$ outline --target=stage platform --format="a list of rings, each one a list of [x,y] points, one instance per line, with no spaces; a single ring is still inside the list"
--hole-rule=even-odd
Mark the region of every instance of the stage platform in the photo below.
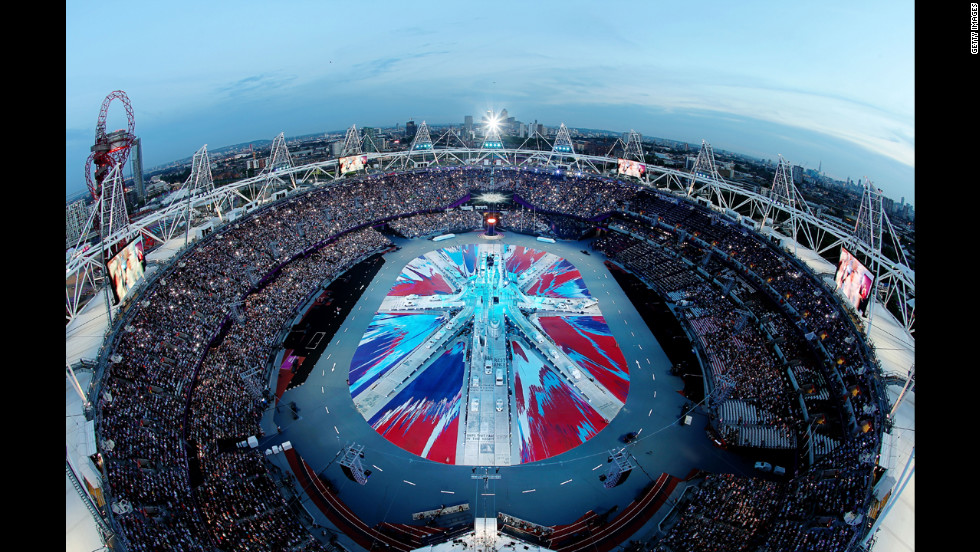
[[[302,386],[286,391],[280,404],[296,403],[300,417],[296,419],[287,409],[269,410],[263,420],[262,450],[288,440],[314,473],[330,481],[344,505],[370,527],[382,523],[411,524],[413,513],[439,508],[443,504],[469,503],[474,518],[494,518],[501,512],[544,526],[568,524],[590,511],[602,512],[626,507],[663,474],[683,478],[696,469],[753,476],[752,461],[718,448],[705,432],[707,418],[701,410],[694,411],[691,426],[680,425],[682,407],[686,404],[682,380],[669,374],[670,362],[648,327],[603,263],[605,256],[587,252],[587,241],[544,243],[531,236],[505,232],[491,246],[522,246],[564,258],[577,268],[629,367],[629,387],[624,405],[596,436],[569,450],[543,460],[492,466],[489,471],[500,478],[479,479],[484,463],[458,465],[426,459],[398,447],[373,429],[353,401],[348,372],[359,344],[403,268],[422,254],[453,246],[488,243],[475,231],[435,243],[430,240],[395,240],[400,249],[385,254],[385,262],[372,281],[352,284],[352,292],[363,293]],[[607,470],[610,451],[625,448],[637,464],[624,483],[607,489],[599,479]],[[363,447],[363,466],[372,473],[364,486],[347,478],[336,460],[345,447],[353,443]],[[329,526],[328,519],[308,502],[304,504],[320,525]],[[622,438],[631,431],[639,437],[627,446]]]

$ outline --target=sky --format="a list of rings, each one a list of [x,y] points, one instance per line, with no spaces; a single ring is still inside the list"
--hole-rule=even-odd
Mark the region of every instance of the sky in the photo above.
[[[633,129],[645,136],[711,144],[713,148],[801,165],[839,179],[868,179],[888,197],[914,204],[915,128],[914,93],[914,4],[911,0],[791,2],[781,1],[499,1],[489,2],[324,1],[144,2],[105,0],[98,3],[66,2],[66,197],[85,189],[85,168],[102,102],[114,89],[126,92],[134,112],[135,134],[141,138],[145,169],[189,157],[205,145],[211,150],[248,141],[374,126],[404,125],[409,119],[436,124],[461,123],[466,116],[504,108],[520,121],[627,132]],[[107,131],[127,127],[121,101],[109,104]]]

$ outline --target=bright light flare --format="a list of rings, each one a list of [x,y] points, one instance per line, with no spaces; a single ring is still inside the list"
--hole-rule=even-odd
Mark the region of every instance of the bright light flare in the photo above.
[[[485,123],[488,133],[493,132],[499,131],[502,125],[502,121],[499,115],[495,113],[491,110],[488,110]]]

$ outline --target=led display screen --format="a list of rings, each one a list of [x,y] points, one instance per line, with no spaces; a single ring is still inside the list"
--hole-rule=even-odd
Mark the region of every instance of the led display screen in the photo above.
[[[144,274],[145,268],[145,258],[142,237],[125,247],[107,263],[109,273],[116,304],[121,302]]]
[[[835,279],[836,283],[836,290],[840,290],[850,304],[861,312],[865,311],[871,292],[874,275],[850,253],[842,247]]]
[[[341,174],[357,171],[363,169],[367,160],[367,156],[361,155],[356,155],[340,158],[340,166]]]
[[[645,172],[645,164],[621,158],[618,161],[618,173],[629,176],[638,177],[636,178],[642,177]]]

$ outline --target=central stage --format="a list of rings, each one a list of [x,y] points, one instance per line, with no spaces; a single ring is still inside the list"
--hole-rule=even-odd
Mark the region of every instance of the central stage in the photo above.
[[[624,406],[629,389],[629,368],[578,268],[556,254],[521,246],[495,243],[458,245],[428,252],[408,262],[383,300],[360,341],[349,370],[350,391],[355,406],[372,427],[392,443],[409,452],[439,463],[478,466],[503,466],[543,460],[575,448],[602,431]]]
[[[263,449],[287,441],[314,473],[333,487],[347,509],[370,527],[383,522],[414,523],[415,513],[465,503],[474,517],[495,517],[499,512],[544,525],[569,524],[587,512],[623,511],[664,473],[683,477],[694,469],[723,473],[752,474],[752,462],[716,447],[703,431],[708,419],[699,411],[693,412],[694,424],[684,427],[678,422],[687,399],[682,395],[683,381],[670,374],[670,361],[636,308],[609,272],[603,255],[587,253],[588,242],[545,243],[525,234],[505,233],[503,239],[489,243],[476,231],[441,241],[394,239],[398,248],[384,254],[384,262],[371,281],[350,282],[348,288],[359,297],[303,384],[285,391],[278,404],[295,405],[298,415],[286,407],[270,408],[263,422]],[[574,340],[605,342],[580,331],[586,318],[601,316],[625,361],[622,390],[626,402],[610,422],[588,440],[575,438],[579,444],[559,454],[534,441],[531,421],[535,419],[528,406],[527,440],[521,441],[518,404],[549,406],[533,397],[548,397],[544,383],[559,383],[570,396],[576,388],[529,336],[531,327],[506,326],[504,330],[508,422],[510,465],[484,466],[465,465],[467,450],[460,452],[459,435],[466,431],[471,403],[464,381],[473,367],[475,323],[473,333],[448,335],[460,327],[448,328],[435,358],[447,363],[462,353],[464,375],[445,381],[459,394],[455,456],[429,459],[395,444],[376,430],[359,407],[359,396],[384,376],[356,389],[350,370],[372,355],[354,357],[365,338],[377,331],[394,331],[395,323],[379,322],[377,316],[418,316],[414,331],[421,348],[448,325],[450,318],[430,325],[424,316],[439,317],[436,306],[402,311],[390,307],[414,294],[415,308],[456,295],[465,281],[454,265],[466,270],[466,278],[479,273],[480,247],[514,247],[508,260],[519,265],[509,269],[502,256],[503,270],[524,277],[520,292],[530,301],[596,300],[596,311],[546,313],[528,310],[523,319],[535,324],[584,375],[581,366],[603,365],[595,356],[570,356],[565,349],[583,352]],[[608,489],[600,478],[607,470],[610,451],[625,448],[638,468],[625,482]],[[344,449],[353,444],[363,448],[362,466],[372,472],[364,486],[347,478],[339,462]],[[480,382],[479,418],[482,426],[484,406],[490,406],[489,419],[496,421],[496,363],[491,374],[477,371]],[[428,259],[441,248],[468,262],[445,261],[446,273],[431,271],[410,272],[419,258]],[[375,413],[395,409],[394,397],[412,387],[418,376],[443,369],[432,360],[409,381],[389,388],[397,391],[373,407]],[[485,308],[493,280],[475,279],[472,299],[479,307],[482,288],[488,330],[498,308]],[[540,272],[527,270],[537,254],[567,261],[547,266],[538,258]],[[548,459],[521,462],[521,443],[527,442],[531,460],[538,454],[552,454]],[[280,454],[268,457],[284,470],[293,471]],[[422,412],[438,412],[439,420],[448,421],[445,411],[423,404]],[[616,397],[611,377],[604,382],[597,377],[595,381]],[[487,355],[496,361],[500,351],[491,339]],[[541,379],[523,376],[542,372],[531,360],[548,367]],[[330,523],[316,508],[309,508],[319,524]],[[433,396],[451,393],[430,380],[425,386],[440,389]],[[421,430],[420,417],[402,416],[416,422],[405,427]],[[527,355],[527,366],[516,354],[515,341]],[[622,437],[632,432],[639,436],[627,446]],[[401,350],[401,338],[389,341],[394,351]],[[487,471],[500,479],[473,479]],[[517,388],[535,390],[518,398]],[[460,283],[446,280],[457,271]],[[580,283],[567,275],[576,269]],[[464,307],[445,308],[451,315]],[[452,439],[437,442],[441,448]]]

